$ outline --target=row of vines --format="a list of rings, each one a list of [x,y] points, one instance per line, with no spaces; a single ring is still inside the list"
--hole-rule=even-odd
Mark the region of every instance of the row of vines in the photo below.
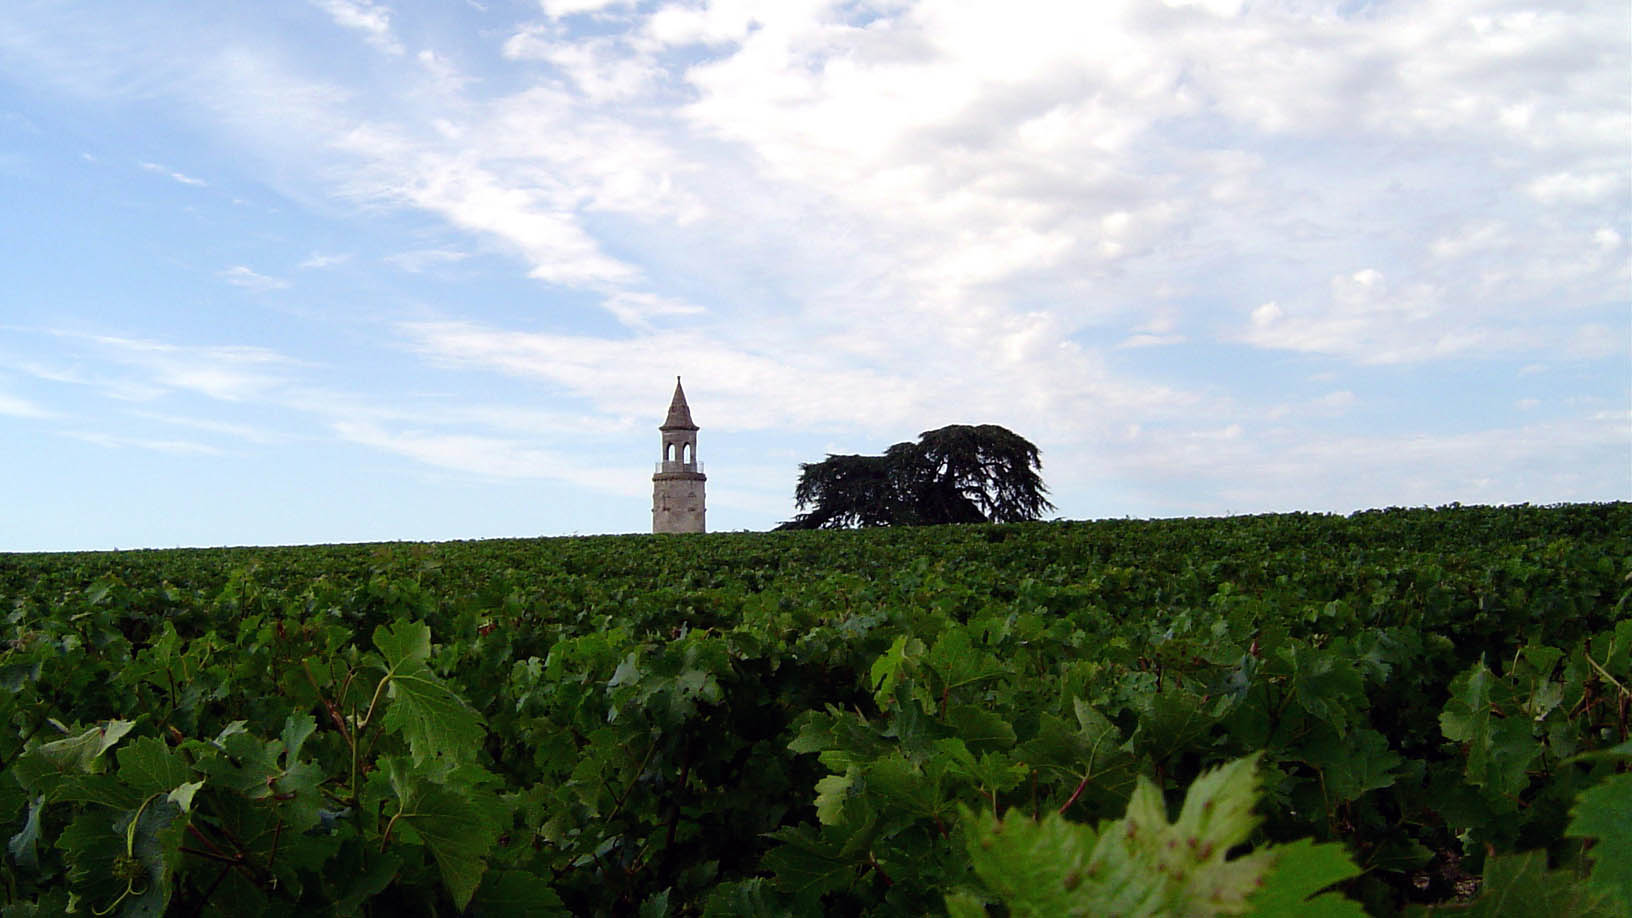
[[[834,915],[1590,914],[1632,916],[1632,504],[1607,504],[999,526],[0,556],[0,716],[3,915]]]

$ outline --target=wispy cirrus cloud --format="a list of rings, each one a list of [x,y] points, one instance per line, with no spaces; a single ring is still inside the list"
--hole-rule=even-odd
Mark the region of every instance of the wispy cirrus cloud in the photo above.
[[[645,464],[618,467],[588,466],[568,453],[542,448],[522,440],[466,433],[450,433],[411,428],[391,430],[374,423],[341,420],[333,423],[333,431],[345,440],[406,457],[432,466],[457,472],[498,479],[555,479],[590,487],[600,492],[636,497],[647,489],[641,473]]]
[[[179,345],[148,339],[55,330],[45,334],[71,344],[75,364],[65,369],[30,365],[30,371],[42,378],[95,388],[124,399],[146,401],[177,391],[195,393],[221,402],[240,402],[263,397],[288,383],[291,371],[299,362],[268,348],[236,345],[211,346]]]
[[[205,180],[190,176],[156,163],[144,161],[138,164],[142,169],[164,175],[181,184],[193,186],[204,186],[208,184]]]
[[[56,415],[31,401],[14,395],[0,392],[0,415],[25,419],[47,419]]]
[[[350,261],[353,257],[352,253],[328,253],[312,252],[309,256],[300,262],[298,267],[305,270],[321,269],[341,265]]]
[[[123,436],[93,431],[67,431],[65,436],[110,449],[125,449],[132,448],[169,454],[176,456],[221,456],[226,454],[224,450],[210,445],[184,440],[168,440]]]
[[[404,50],[403,46],[393,33],[391,26],[392,11],[387,6],[367,0],[310,0],[311,4],[326,13],[337,25],[360,33],[368,44],[380,51],[399,56]]]
[[[254,291],[261,292],[288,288],[290,284],[284,279],[262,274],[244,265],[236,265],[218,272],[217,276],[231,285]]]
[[[470,252],[447,249],[421,249],[390,255],[383,258],[386,262],[411,273],[421,273],[435,268],[460,262],[470,257]]]

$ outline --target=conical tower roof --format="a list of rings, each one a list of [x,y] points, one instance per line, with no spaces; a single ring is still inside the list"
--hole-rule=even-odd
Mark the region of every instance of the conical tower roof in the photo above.
[[[687,402],[680,381],[677,375],[674,393],[665,421],[661,426],[660,430],[678,429],[695,430],[699,429],[692,420]]]

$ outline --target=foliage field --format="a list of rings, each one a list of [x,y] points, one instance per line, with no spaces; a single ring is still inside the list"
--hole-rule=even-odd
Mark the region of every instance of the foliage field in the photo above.
[[[5,819],[4,914],[416,915],[1147,914],[1631,914],[1632,886],[1632,503],[1199,519],[273,548],[0,556],[1,676],[0,817]]]

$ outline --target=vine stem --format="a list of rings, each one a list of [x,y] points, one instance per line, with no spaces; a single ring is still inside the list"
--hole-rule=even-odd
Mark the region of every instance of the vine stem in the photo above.
[[[240,865],[244,862],[242,856],[228,856],[185,846],[181,846],[177,849],[183,853],[224,864],[227,869]]]
[[[331,719],[348,745],[355,745],[351,735],[337,709],[323,694],[311,671],[307,662],[303,660],[301,664],[303,671]]]
[[[1070,796],[1064,804],[1058,810],[1058,815],[1064,815],[1067,810],[1075,803],[1086,788],[1093,775],[1091,768],[1083,777]]]
[[[650,760],[659,741],[655,735],[634,776],[613,809],[606,818],[609,821],[619,813],[634,789],[635,786]]]
[[[1632,694],[1632,691],[1630,691],[1601,666],[1589,653],[1583,652],[1583,656],[1600,676],[1613,685],[1623,694]]]
[[[202,915],[205,907],[225,877],[232,869],[231,865],[226,865],[218,872],[208,888],[204,892],[192,914],[196,918]]]
[[[383,853],[390,840],[391,833],[399,817],[403,814],[404,810],[399,808],[398,812],[392,816],[384,830],[381,837],[380,851]]]

